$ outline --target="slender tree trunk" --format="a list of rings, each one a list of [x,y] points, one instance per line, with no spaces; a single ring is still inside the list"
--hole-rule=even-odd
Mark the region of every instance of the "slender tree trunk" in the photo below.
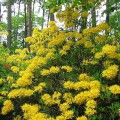
[[[2,16],[1,11],[1,2],[0,4],[0,23],[1,21]]]
[[[35,8],[35,0],[33,2],[33,15],[35,11],[34,12]]]
[[[50,21],[54,21],[54,14],[49,12],[50,16]]]
[[[82,17],[81,20],[81,27],[80,32],[82,32],[87,26],[87,18]],[[82,6],[82,11],[85,11],[86,9],[86,7],[84,6]]]
[[[28,31],[27,36],[31,36],[32,34],[32,0],[29,0],[28,7]]]
[[[50,17],[50,11],[48,11],[47,22],[47,28],[48,26],[48,25]]]
[[[43,16],[42,14],[43,17],[43,21],[45,17],[45,10],[44,6],[42,7],[43,11]],[[44,27],[44,23],[42,23],[42,30]],[[44,2],[45,2],[45,0],[41,1]]]
[[[27,36],[32,36],[32,0],[29,0],[28,3],[27,9],[28,17],[28,23]],[[26,42],[26,46],[29,50],[30,49],[29,46],[28,42],[27,44]]]
[[[19,0],[19,3],[17,15],[19,17],[20,10],[20,6],[21,0]],[[18,32],[18,28],[19,24],[17,24],[16,36],[15,38],[17,41]]]
[[[96,27],[96,14],[95,3],[94,3],[91,10],[92,20],[92,27]]]
[[[12,13],[11,8],[11,2],[12,1],[8,0],[8,5],[7,18],[7,22],[8,26],[7,27],[9,35],[7,37],[7,46],[10,50],[11,48],[11,31],[12,27],[11,14],[12,14],[11,11]]]
[[[24,4],[24,9],[25,17],[24,18],[25,28],[24,32],[25,30],[24,34],[24,38],[28,37],[27,36],[27,16],[26,5],[26,1]],[[26,47],[26,43],[25,43],[23,38],[23,49],[24,47],[24,42]]]
[[[109,2],[111,1],[107,0],[106,1],[106,22],[109,26],[109,23],[110,13],[109,10]]]
[[[1,2],[0,5],[0,23],[2,21],[1,18],[2,18],[1,11]],[[1,35],[0,37],[0,45],[1,43]]]

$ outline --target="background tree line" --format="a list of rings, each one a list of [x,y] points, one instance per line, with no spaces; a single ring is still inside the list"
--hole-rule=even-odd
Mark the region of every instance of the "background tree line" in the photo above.
[[[20,47],[29,47],[29,46],[26,42],[25,44],[24,38],[25,38],[32,35],[32,30],[35,26],[39,26],[41,30],[45,26],[48,26],[48,23],[48,22],[52,20],[53,22],[55,19],[55,15],[53,15],[57,12],[59,12],[56,8],[54,9],[52,8],[57,7],[63,7],[63,8],[69,3],[73,4],[74,6],[76,3],[77,7],[77,8],[80,12],[85,11],[90,15],[79,17],[77,23],[76,28],[71,28],[74,29],[79,29],[80,32],[82,32],[82,30],[88,27],[95,27],[98,22],[97,20],[98,18],[97,12],[102,2],[104,3],[105,9],[102,13],[106,18],[105,22],[109,24],[112,29],[113,33],[117,38],[119,37],[120,25],[120,1],[118,0],[91,0],[95,4],[89,5],[87,4],[86,0],[2,0],[4,1],[0,2],[0,26],[2,26],[4,30],[8,31],[9,35],[7,37],[7,42],[5,46],[12,50],[17,48]],[[7,16],[7,23],[6,23],[1,19],[3,16],[1,12],[1,6],[5,6],[7,10],[6,12]],[[37,14],[35,13],[36,7],[36,3],[39,7],[38,12],[38,14]],[[17,7],[19,8],[12,9],[12,8],[16,3],[19,6]],[[40,14],[42,14],[42,18],[37,15]],[[45,25],[45,21],[47,24],[47,25]],[[22,11],[20,10],[25,9]],[[17,13],[16,10],[16,9],[17,9]]]

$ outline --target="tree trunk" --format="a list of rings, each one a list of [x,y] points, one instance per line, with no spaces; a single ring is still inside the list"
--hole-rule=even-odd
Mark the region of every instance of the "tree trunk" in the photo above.
[[[12,10],[11,12],[11,2],[12,1],[8,0],[8,5],[7,18],[7,24],[8,26],[7,27],[9,35],[7,37],[7,46],[10,50],[11,48],[11,31],[12,27],[11,14]]]
[[[27,36],[32,36],[32,0],[29,0],[28,3],[28,7],[27,5],[28,9],[27,7],[28,19],[28,23]],[[27,44],[26,42],[26,46],[29,50],[30,49],[29,46],[28,42]]]
[[[2,18],[1,11],[1,2],[0,5],[0,23],[2,21],[1,18]],[[1,43],[1,35],[0,37],[0,45]]]
[[[19,5],[17,14],[19,18],[20,9],[20,6],[21,0],[19,0]],[[17,24],[16,36],[15,38],[17,41],[18,31],[19,24]]]
[[[50,16],[50,21],[54,21],[54,14],[49,12]]]
[[[45,17],[45,10],[44,6],[42,7],[43,11],[43,16],[42,14],[43,17],[43,21]],[[41,28],[42,26],[42,30],[44,28],[44,24],[43,22]],[[45,0],[41,1],[44,2],[45,2]]]
[[[0,4],[0,23],[1,21],[2,16],[1,11],[1,2]]]
[[[110,13],[109,10],[109,2],[111,1],[107,0],[106,1],[106,22],[109,26],[109,23]]]
[[[32,0],[29,0],[28,5],[28,31],[27,36],[31,36],[32,34]]]
[[[25,15],[24,20],[25,27],[24,38],[26,38],[27,36],[27,16],[26,5],[26,1],[24,4],[24,11]],[[23,48],[27,45],[26,44],[24,41],[24,39],[23,40]],[[25,44],[25,45],[24,47],[24,42]]]
[[[47,28],[48,26],[48,25],[50,17],[50,11],[48,11],[47,22]]]
[[[87,26],[87,18],[81,17],[81,26],[80,33],[82,33],[82,32]],[[82,6],[82,11],[85,11],[86,10],[86,6]]]
[[[35,9],[35,0],[33,2],[33,14],[35,11],[34,12]]]
[[[94,3],[91,10],[92,20],[92,27],[96,27],[96,14],[95,3]]]

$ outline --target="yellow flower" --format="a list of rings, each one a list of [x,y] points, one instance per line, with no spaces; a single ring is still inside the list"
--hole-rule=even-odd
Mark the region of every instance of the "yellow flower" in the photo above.
[[[54,103],[54,102],[49,94],[45,94],[41,96],[41,98],[44,102],[46,105],[53,105]]]
[[[60,50],[60,54],[62,55],[66,55],[68,53],[66,51],[62,50]]]
[[[63,112],[63,116],[67,119],[72,119],[74,112],[71,110],[67,110]]]
[[[39,31],[38,33],[38,28],[36,26],[33,31],[33,35],[38,35]]]
[[[19,72],[19,68],[15,66],[12,66],[11,69],[14,73],[18,73]]]
[[[91,81],[93,79],[86,74],[84,73],[79,75],[79,80],[84,81]]]
[[[54,55],[55,57],[54,53],[51,52],[46,54],[46,59],[54,59]]]
[[[34,92],[33,90],[22,88],[18,89],[13,89],[13,90],[9,92],[8,97],[11,98],[21,97],[25,97],[28,96],[28,97],[32,95]]]
[[[61,112],[68,110],[68,108],[70,108],[69,104],[66,102],[62,104],[60,104],[59,109],[60,107],[60,111],[63,111]]]
[[[95,81],[91,81],[89,84],[89,85],[91,88],[95,88],[100,89],[101,84],[100,83],[98,80],[93,80]]]
[[[77,120],[87,120],[87,117],[85,116],[80,116],[82,117],[78,117]]]
[[[89,82],[85,81],[79,81],[81,82],[76,82],[73,87],[75,90],[88,89],[89,89]]]
[[[65,51],[70,50],[70,46],[69,45],[65,45],[64,47],[63,45],[63,50]]]
[[[87,116],[91,116],[95,114],[96,112],[96,110],[90,108],[86,108],[85,113]]]
[[[61,115],[62,116],[58,116],[57,115],[56,120],[66,120],[66,118],[65,117]]]
[[[88,41],[87,40],[84,44],[86,48],[90,48],[93,47],[93,46],[92,42]]]
[[[71,93],[64,93],[63,98],[68,104],[71,104],[73,101],[73,97]]]
[[[74,84],[73,82],[69,81],[68,81],[63,84],[64,88],[71,89],[73,88]]]
[[[71,72],[72,70],[73,69],[69,66],[62,66],[61,69],[65,69],[67,72]]]
[[[26,103],[21,107],[24,113],[24,118],[26,119],[28,119],[31,120],[29,119],[33,120],[32,117],[34,117],[40,108],[40,106],[36,105],[38,104],[32,105]]]
[[[95,55],[95,57],[96,59],[100,59],[104,54],[101,52],[97,52]]]
[[[118,70],[118,65],[112,65],[107,68],[109,69],[104,70],[102,73],[102,77],[106,77],[108,79],[112,79],[116,77]]]
[[[96,108],[96,106],[97,104],[95,100],[88,100],[86,104],[87,108],[91,108],[92,109]]]
[[[56,25],[55,21],[50,21],[49,23],[50,27],[56,26]]]
[[[83,11],[81,15],[82,17],[86,18],[88,16],[88,12],[87,11]]]
[[[117,95],[115,94],[120,94],[120,86],[118,85],[113,85],[109,87],[109,89],[111,93]]]
[[[53,73],[58,73],[60,71],[59,67],[53,66],[50,68],[50,72]]]
[[[22,120],[21,116],[19,115],[18,115],[12,120]]]
[[[5,35],[9,35],[8,32],[0,32],[0,34]]]
[[[8,100],[4,101],[4,106],[2,108],[2,114],[5,115],[11,111],[12,110],[14,110],[14,106],[11,101],[12,100]]]
[[[1,95],[6,96],[8,93],[8,91],[1,91],[1,93],[0,91]]]
[[[107,45],[103,46],[102,51],[102,53],[109,55],[110,55],[116,52],[117,48],[116,46],[105,44]]]
[[[41,75],[44,76],[45,76],[50,74],[50,71],[45,69],[44,68],[41,72]]]
[[[10,76],[7,76],[7,79],[9,83],[12,83],[14,80],[14,78]]]
[[[4,83],[3,82],[3,79],[1,77],[0,79],[0,84]]]
[[[100,90],[97,88],[91,88],[89,92],[90,92],[90,96],[89,97],[93,99],[96,98],[98,98],[100,95]]]

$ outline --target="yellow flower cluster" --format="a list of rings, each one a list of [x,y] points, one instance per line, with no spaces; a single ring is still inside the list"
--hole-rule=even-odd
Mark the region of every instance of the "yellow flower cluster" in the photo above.
[[[83,11],[81,15],[83,18],[87,18],[88,16],[88,12],[87,11]]]
[[[67,71],[67,72],[71,72],[72,70],[73,69],[69,66],[62,66],[61,69],[63,69]]]
[[[18,89],[19,90],[15,89],[11,91],[10,92],[8,95],[9,98],[24,97],[26,96],[30,96],[35,92],[33,90],[22,88]]]
[[[96,112],[96,110],[95,109],[97,104],[95,100],[88,100],[86,104],[86,111],[85,112],[87,116],[90,116],[95,114]]]
[[[15,66],[12,66],[11,69],[14,73],[18,73],[19,72],[19,68]]]
[[[3,103],[4,107],[3,105],[1,114],[5,115],[11,111],[12,110],[14,110],[14,106],[11,101],[12,100],[8,100],[4,101],[4,105]]]
[[[59,106],[60,102],[60,99],[61,93],[57,92],[53,92],[55,93],[51,96],[48,94],[46,94],[42,95],[41,99],[43,100],[45,104],[50,106],[54,104],[58,104]]]
[[[43,88],[46,87],[46,83],[42,83],[42,81],[39,85],[34,87],[34,91],[36,92],[39,91],[37,92],[42,92]]]
[[[91,28],[87,28],[83,30],[83,34],[87,36],[93,34],[95,34],[96,32],[96,34],[104,30],[108,31],[110,29],[107,23],[102,23],[100,24],[95,27]]]
[[[24,113],[24,118],[28,120],[33,120],[32,117],[36,117],[35,116],[38,112],[38,111],[40,108],[40,106],[36,104],[37,105],[33,105],[25,104],[22,106],[22,109]],[[36,120],[38,120],[37,118]]]
[[[59,67],[52,66],[50,69],[50,73],[58,73],[60,71]]]
[[[114,85],[111,84],[104,87],[103,86],[102,82],[108,82],[104,81],[100,82],[103,76],[108,79],[112,79],[116,77],[119,70],[118,61],[115,63],[113,58],[120,60],[119,47],[115,44],[113,45],[104,34],[100,35],[103,30],[108,31],[109,27],[105,22],[95,27],[85,29],[81,34],[77,31],[72,32],[59,30],[55,23],[56,22],[51,21],[48,28],[43,29],[41,32],[36,27],[33,31],[33,35],[26,38],[26,42],[30,43],[30,51],[27,49],[17,49],[14,54],[5,59],[5,63],[10,63],[11,68],[10,73],[6,73],[6,77],[1,77],[0,83],[6,86],[1,90],[0,95],[3,96],[2,100],[8,98],[16,101],[19,99],[22,110],[20,110],[21,115],[23,113],[22,117],[17,116],[13,119],[38,120],[67,120],[71,119],[82,120],[86,120],[95,115],[99,114],[96,107],[99,107],[99,100],[101,100],[101,94],[107,90],[116,95],[120,93],[120,86],[116,84]],[[74,25],[79,15],[77,10],[69,7],[62,12],[58,13],[57,16],[62,22],[65,21],[66,27],[70,27]],[[6,100],[2,108],[2,114],[6,115],[9,111],[14,110],[14,106],[17,107],[15,101],[13,106],[12,101]],[[84,111],[81,112],[77,106],[84,107]],[[98,60],[103,57],[102,61]],[[95,38],[91,35],[95,34]],[[88,17],[85,14],[84,17]],[[53,109],[55,110],[53,115]],[[101,78],[101,73],[103,74]],[[106,69],[104,68],[109,67]]]
[[[106,41],[107,37],[106,35],[102,35],[95,37],[94,42],[95,40],[95,43],[99,44],[97,43],[101,43],[105,41]]]
[[[117,95],[115,94],[120,94],[120,86],[118,85],[113,85],[109,87],[109,89],[111,93]]]
[[[48,75],[52,73],[54,73],[54,74],[59,72],[60,71],[59,67],[53,66],[48,70],[49,69],[43,69],[41,72],[42,77],[43,76]]]
[[[84,73],[79,75],[79,80],[84,81],[89,81],[93,80],[93,78],[88,76],[88,75]]]
[[[116,77],[118,70],[118,65],[112,65],[110,66],[105,70],[102,72],[102,76],[107,78],[108,79],[112,79]]]
[[[9,83],[13,83],[14,82],[14,78],[11,76],[7,76],[7,80]]]
[[[77,120],[88,120],[86,116],[80,116],[82,117],[78,117]]]
[[[60,13],[61,12],[57,13],[56,18],[59,19],[60,22],[64,22],[65,23],[65,27],[68,28],[73,27],[75,25],[74,22],[79,16],[79,12],[75,9],[74,9],[71,7],[67,7],[65,10]]]
[[[50,13],[54,13],[59,10],[60,10],[60,7],[58,6],[54,6],[56,7],[52,7],[50,10]]]
[[[8,35],[8,32],[1,32],[0,30],[0,34],[3,35]]]

